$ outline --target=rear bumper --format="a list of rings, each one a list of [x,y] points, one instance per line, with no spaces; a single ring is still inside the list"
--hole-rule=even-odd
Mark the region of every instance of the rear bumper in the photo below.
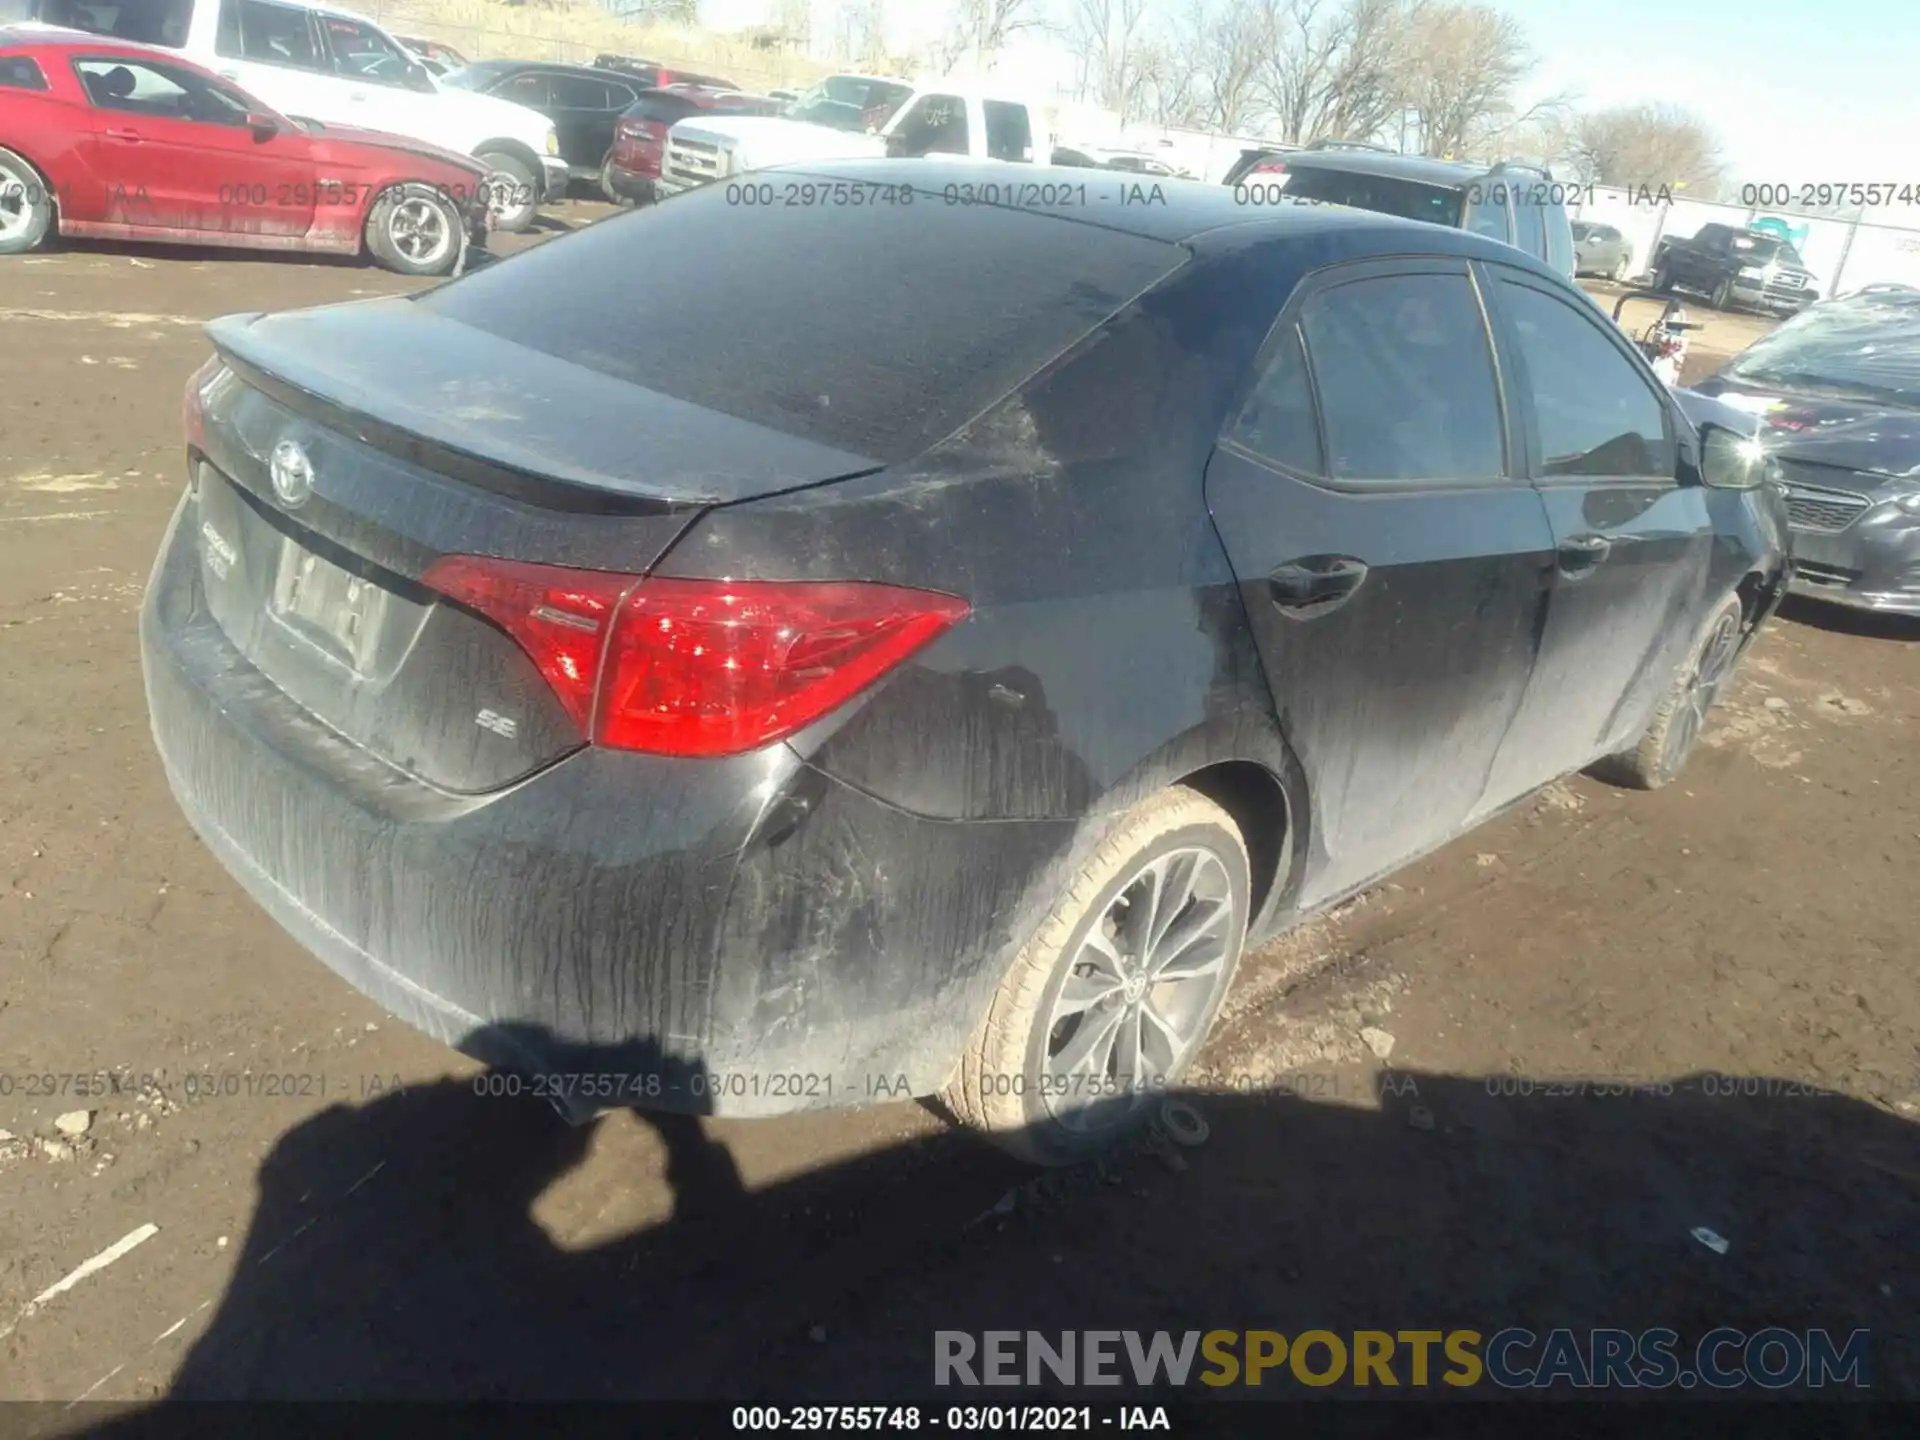
[[[764,1115],[929,1094],[943,1083],[1011,953],[1011,928],[1036,877],[1072,841],[1072,822],[965,823],[917,818],[828,779],[783,744],[726,761],[686,761],[585,749],[512,788],[478,799],[448,796],[380,763],[320,725],[246,663],[204,609],[191,495],[175,515],[140,616],[142,662],[153,735],[176,801],[218,860],[295,940],[394,1015],[483,1062],[541,1077],[541,1090],[577,1116],[628,1105],[711,1114]]]
[[[1920,519],[1889,505],[1878,505],[1837,534],[1795,530],[1793,537],[1796,572],[1792,593],[1855,609],[1884,613],[1920,615]]]

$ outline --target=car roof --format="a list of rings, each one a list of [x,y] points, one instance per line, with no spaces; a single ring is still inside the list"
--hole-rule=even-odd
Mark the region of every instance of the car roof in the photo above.
[[[763,171],[885,186],[906,182],[922,192],[951,195],[1004,202],[1148,238],[1203,249],[1271,236],[1324,236],[1332,232],[1406,238],[1406,254],[1450,255],[1493,260],[1565,281],[1565,277],[1517,247],[1463,230],[1340,205],[1256,205],[1236,198],[1236,187],[1172,177],[1148,176],[1063,166],[906,159],[795,162]],[[1046,187],[1053,186],[1070,198],[1049,205]]]
[[[505,73],[526,70],[553,72],[605,81],[610,75],[620,77],[623,72],[604,66],[582,66],[569,63],[527,59],[495,59],[471,61],[465,68],[469,70]],[[625,79],[635,78],[626,74]]]
[[[1489,174],[1490,166],[1393,153],[1359,150],[1325,149],[1286,152],[1282,158],[1289,168],[1316,168],[1402,179],[1443,187],[1458,187]]]

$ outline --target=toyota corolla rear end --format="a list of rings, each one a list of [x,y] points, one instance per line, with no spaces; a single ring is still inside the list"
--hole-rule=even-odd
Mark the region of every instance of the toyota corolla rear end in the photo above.
[[[617,219],[421,295],[214,324],[215,355],[186,392],[189,485],[162,545],[140,622],[153,735],[177,800],[207,845],[289,934],[394,1014],[487,1062],[553,1077],[548,1091],[578,1111],[632,1103],[719,1113],[766,1113],[932,1091],[975,1016],[958,978],[999,952],[1016,900],[1072,830],[1058,823],[955,824],[910,813],[809,765],[809,750],[904,665],[968,628],[970,600],[947,587],[871,581],[853,549],[832,579],[758,581],[691,543],[703,514],[874,473],[977,410],[1099,321],[1098,314],[1047,315],[1043,295],[1070,293],[1083,242],[1032,258],[1032,292],[986,316],[956,290],[987,214],[945,228],[910,212],[858,226],[816,206],[786,232],[742,230],[718,194]],[[901,284],[950,273],[958,299],[926,302],[956,368],[951,378],[902,372],[925,338],[882,339],[857,308],[883,256],[908,244]],[[750,347],[730,346],[716,298],[675,270],[709,265],[725,234],[767,320]],[[608,274],[630,275],[633,246],[658,242],[658,284],[610,311]],[[818,312],[776,314],[796,244]],[[1158,245],[1126,277],[1134,285],[1166,268]],[[923,405],[902,405],[898,387],[938,382]]]

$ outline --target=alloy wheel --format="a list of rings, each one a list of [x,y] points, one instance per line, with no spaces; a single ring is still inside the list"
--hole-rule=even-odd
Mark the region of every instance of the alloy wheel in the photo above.
[[[388,232],[395,249],[411,263],[429,267],[444,258],[456,241],[443,209],[436,201],[425,196],[415,195],[403,200],[393,208],[388,218]]]
[[[1721,689],[1732,672],[1739,647],[1740,615],[1730,610],[1719,618],[1704,644],[1669,733],[1667,751],[1669,765],[1676,764],[1688,755],[1701,732]]]
[[[1159,856],[1135,871],[1088,930],[1072,960],[1049,1015],[1046,1042],[1044,1094],[1050,1112],[1063,1127],[1084,1133],[1117,1124],[1141,1097],[1161,1091],[1178,1075],[1203,1035],[1229,974],[1229,948],[1235,935],[1233,890],[1226,867],[1211,850],[1191,845]]]

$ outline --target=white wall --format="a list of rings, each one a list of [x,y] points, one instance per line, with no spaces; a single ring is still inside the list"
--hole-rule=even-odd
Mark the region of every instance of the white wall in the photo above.
[[[1891,281],[1920,285],[1920,230],[1796,215],[1778,215],[1754,208],[1676,198],[1665,204],[1650,203],[1643,193],[1600,189],[1588,200],[1569,207],[1572,216],[1615,226],[1631,243],[1635,270],[1644,272],[1656,237],[1690,238],[1706,223],[1721,223],[1744,229],[1759,221],[1778,220],[1816,277],[1823,295],[1856,289],[1868,283]]]

